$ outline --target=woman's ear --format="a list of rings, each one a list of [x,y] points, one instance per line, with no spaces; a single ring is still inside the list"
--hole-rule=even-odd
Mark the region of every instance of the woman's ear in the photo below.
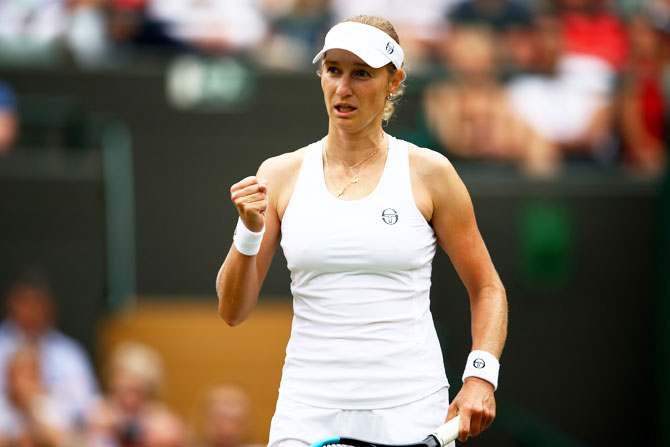
[[[397,69],[394,74],[389,87],[389,93],[394,94],[398,89],[402,83],[404,79],[405,74],[403,69]]]

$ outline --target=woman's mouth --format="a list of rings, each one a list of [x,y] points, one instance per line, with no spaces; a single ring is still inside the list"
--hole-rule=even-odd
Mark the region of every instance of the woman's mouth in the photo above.
[[[357,108],[353,106],[349,105],[339,104],[334,107],[340,114],[348,114],[353,112],[358,109]]]

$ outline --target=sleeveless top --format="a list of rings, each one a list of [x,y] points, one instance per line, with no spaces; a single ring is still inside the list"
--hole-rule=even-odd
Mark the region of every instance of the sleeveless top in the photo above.
[[[295,187],[281,223],[281,244],[291,276],[294,315],[279,392],[291,399],[318,407],[348,409],[368,409],[387,408],[416,401],[448,385],[441,351],[429,307],[432,262],[436,249],[436,235],[415,204],[410,181],[408,143],[389,136],[389,151],[382,176],[373,192],[360,200],[346,201],[335,198],[326,188],[321,149],[326,138],[307,147]]]

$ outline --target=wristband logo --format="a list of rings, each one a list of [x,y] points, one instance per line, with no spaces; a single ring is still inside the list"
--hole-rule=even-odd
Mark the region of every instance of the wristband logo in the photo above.
[[[483,369],[485,366],[486,365],[484,360],[480,358],[478,358],[473,361],[473,366],[478,369]]]

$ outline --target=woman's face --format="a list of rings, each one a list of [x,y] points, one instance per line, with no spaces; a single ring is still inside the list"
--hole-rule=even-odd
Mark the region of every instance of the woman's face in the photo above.
[[[356,55],[348,51],[339,49],[332,49],[325,54],[322,64],[321,84],[324,94],[325,103],[331,124],[350,132],[356,132],[372,127],[378,127],[381,123],[386,97],[397,89],[402,79],[402,70],[398,70],[393,76],[386,67],[372,68]]]

